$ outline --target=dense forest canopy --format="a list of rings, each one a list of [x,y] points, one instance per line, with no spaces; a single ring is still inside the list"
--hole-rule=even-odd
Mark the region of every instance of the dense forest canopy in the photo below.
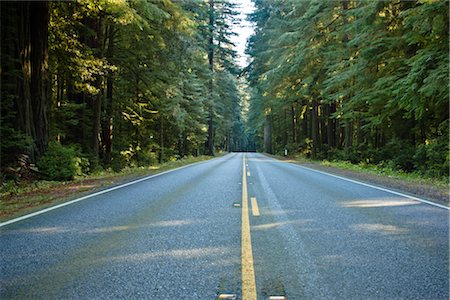
[[[252,62],[242,70],[236,63],[236,53],[231,37],[236,34],[233,29],[238,23],[238,6],[233,0],[78,0],[55,2],[37,1],[1,2],[1,161],[2,179],[26,165],[48,179],[67,179],[101,169],[119,170],[128,166],[149,165],[190,155],[214,155],[216,151],[257,150],[272,153],[300,153],[311,158],[348,160],[354,163],[374,164],[439,177],[448,175],[449,159],[449,71],[449,2],[444,0],[388,1],[254,0],[255,12],[248,17],[255,24],[255,33],[248,42],[247,50]]]
[[[226,0],[191,1],[147,0],[79,0],[77,1],[51,2],[41,1],[1,2],[1,64],[2,68],[1,111],[1,167],[3,171],[26,160],[37,165],[46,174],[59,172],[47,169],[57,159],[76,157],[78,171],[83,173],[102,168],[120,169],[126,166],[151,164],[190,155],[213,154],[216,149],[227,151],[236,150],[242,146],[243,132],[237,76],[240,71],[235,62],[236,53],[229,38],[234,34],[232,27],[236,21],[236,5]],[[73,172],[52,177],[70,178]]]
[[[249,117],[249,134],[255,137],[260,149],[269,152],[281,152],[286,148],[291,152],[301,152],[309,157],[346,160],[354,163],[381,164],[405,171],[418,171],[431,176],[442,176],[448,174],[449,162],[449,75],[449,2],[440,0],[396,1],[325,1],[319,0],[303,1],[255,0],[256,10],[251,16],[256,25],[256,31],[249,42],[248,53],[254,58],[247,70],[248,79],[252,88]]]

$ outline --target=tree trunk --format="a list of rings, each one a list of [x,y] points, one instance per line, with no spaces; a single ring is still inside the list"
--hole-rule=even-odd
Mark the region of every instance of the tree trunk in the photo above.
[[[268,153],[272,153],[273,152],[272,147],[272,119],[270,115],[267,115],[265,118],[264,129],[264,152]]]
[[[33,115],[33,128],[35,147],[35,156],[38,157],[42,155],[47,148],[49,137],[48,116],[47,112],[49,103],[49,85],[48,62],[48,33],[49,11],[48,2],[31,2],[30,8],[31,12],[30,16],[31,50],[31,83],[30,88],[31,100],[31,104]]]
[[[185,131],[184,131],[178,134],[178,141],[177,145],[178,149],[178,154],[180,158],[183,158],[186,154],[185,148],[186,146]]]
[[[32,143],[28,153],[31,162],[35,162],[44,152],[47,148],[49,139],[48,134],[49,79],[48,68],[48,38],[49,4],[44,1],[25,1],[21,2],[1,2],[2,34],[2,63],[2,96],[12,97],[14,103],[15,117],[11,122],[11,126],[31,137]]]
[[[18,122],[16,128],[33,138],[33,145],[30,150],[30,159],[34,162],[36,152],[35,147],[36,143],[34,141],[34,133],[32,127],[34,123],[33,118],[33,114],[31,104],[31,47],[30,16],[30,2],[17,2],[16,4],[12,3],[10,5],[17,5],[18,21],[18,33],[17,37],[18,47],[17,52],[21,67],[20,74],[17,79],[17,88],[18,96],[16,102]]]
[[[208,55],[209,67],[211,72],[211,76],[209,82],[209,92],[210,100],[208,114],[208,128],[207,149],[207,155],[214,155],[214,134],[213,121],[214,109],[213,91],[214,57],[214,0],[209,0],[209,44]]]
[[[102,127],[101,131],[102,135],[102,144],[104,151],[104,160],[105,166],[108,166],[111,160],[112,144],[112,120],[113,104],[112,106],[113,100],[113,80],[112,75],[108,75],[107,82],[106,98],[105,99],[104,117],[102,119]]]
[[[335,121],[336,137],[336,141],[335,139],[336,144],[336,148],[341,149],[342,147],[343,142],[342,139],[342,126],[340,120],[341,119],[336,119]]]
[[[327,134],[328,138],[327,139],[328,145],[332,148],[336,147],[336,127],[335,120],[332,116],[336,111],[336,103],[332,103],[328,105],[327,124]]]
[[[92,152],[94,157],[95,164],[98,163],[99,157],[99,145],[100,143],[99,136],[101,132],[101,113],[103,93],[102,84],[102,78],[99,76],[96,81],[96,86],[99,90],[99,93],[93,97],[93,118],[92,147]],[[96,36],[94,39],[94,48],[99,48],[100,52],[99,56],[103,57],[104,48],[103,46],[104,34],[103,21],[100,19],[95,21]]]
[[[351,120],[347,120],[345,121],[344,130],[344,147],[347,148],[351,147],[352,141],[352,124]],[[346,48],[349,39],[347,34],[344,34],[342,38],[343,47]],[[342,8],[344,12],[349,9],[348,8],[349,0],[342,0]],[[343,21],[345,25],[346,23],[347,25],[347,20],[345,17]],[[343,102],[345,103],[348,99],[343,98]]]
[[[160,112],[159,123],[160,123],[159,125],[160,143],[159,161],[159,163],[162,163],[164,160],[164,123],[163,116]]]
[[[318,105],[317,101],[314,97],[312,101],[311,119],[311,123],[312,129],[311,127],[312,147],[312,157],[316,157],[317,153],[319,149],[319,128],[318,109]]]
[[[104,116],[100,119],[102,119],[102,124],[101,128],[102,134],[102,144],[104,151],[104,158],[103,156],[105,166],[108,166],[111,160],[112,144],[112,125],[113,103],[113,74],[109,73],[107,79],[106,96],[104,106]],[[107,55],[108,59],[111,59],[113,55],[114,39],[114,32],[112,27],[110,25],[108,33],[108,42]]]
[[[283,149],[287,146],[288,140],[288,113],[287,109],[283,109],[284,111],[284,115],[283,122],[280,123],[282,123],[281,126],[283,133]]]
[[[349,121],[349,120],[345,122],[345,145],[344,143],[345,148],[350,148],[352,145],[353,140],[352,138],[353,130],[353,126],[352,121]]]
[[[291,119],[292,137],[292,142],[295,143],[296,141],[296,116],[294,104],[293,102],[291,105]]]
[[[309,109],[308,104],[306,104],[304,109],[302,121],[301,140],[303,142],[308,138],[310,137],[309,130]]]

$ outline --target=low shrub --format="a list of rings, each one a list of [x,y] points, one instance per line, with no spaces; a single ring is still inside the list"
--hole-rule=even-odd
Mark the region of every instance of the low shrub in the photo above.
[[[115,172],[119,172],[128,166],[128,162],[126,156],[121,154],[119,151],[113,151],[112,154],[112,158],[109,164],[110,168]]]
[[[81,172],[81,166],[82,161],[77,157],[77,153],[76,149],[72,147],[64,146],[57,142],[50,142],[48,149],[41,158],[37,161],[36,165],[41,173],[46,180],[55,180],[57,181],[72,180],[77,173]]]
[[[396,170],[407,172],[412,172],[415,170],[414,161],[414,155],[415,149],[412,145],[407,142],[394,138],[381,148],[376,150],[372,150],[369,152],[371,157],[370,159],[371,163]]]
[[[415,152],[414,157],[414,164],[417,169],[423,174],[427,176],[434,177],[441,177],[449,175],[449,147],[450,149],[448,142],[442,138],[428,141],[424,144],[418,146]]]

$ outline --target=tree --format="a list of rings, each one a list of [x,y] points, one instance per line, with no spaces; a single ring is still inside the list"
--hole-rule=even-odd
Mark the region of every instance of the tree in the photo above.
[[[229,38],[233,33],[231,27],[236,13],[231,1],[153,1],[141,0],[131,1],[82,0],[65,2],[2,2],[2,78],[1,135],[2,172],[16,160],[16,153],[28,153],[33,161],[52,159],[51,151],[45,155],[49,140],[55,148],[82,163],[84,173],[104,168],[120,169],[127,166],[147,165],[179,158],[188,155],[213,154],[214,149],[228,150],[239,149],[243,144],[243,126],[237,77],[239,71],[234,61],[236,55]]]
[[[1,2],[2,20],[2,84],[2,140],[17,141],[12,143],[2,142],[2,156],[6,158],[5,164],[14,160],[15,146],[26,153],[33,163],[46,150],[48,143],[48,115],[49,97],[48,93],[49,85],[48,62],[48,25],[49,15],[48,2],[38,1],[26,1],[22,2]],[[27,140],[31,142],[28,146]]]
[[[249,44],[248,52],[253,58],[253,62],[247,69],[248,79],[253,90],[249,116],[253,118],[261,145],[264,136],[265,150],[279,152],[287,145],[291,149],[317,158],[340,159],[378,164],[388,161],[397,168],[410,172],[421,168],[412,159],[423,154],[423,145],[433,144],[437,150],[448,130],[448,67],[448,1],[394,1],[386,2],[344,1],[254,1],[257,9],[252,18],[257,28]],[[448,158],[443,150],[438,165],[448,165]],[[439,149],[448,149],[448,145]]]

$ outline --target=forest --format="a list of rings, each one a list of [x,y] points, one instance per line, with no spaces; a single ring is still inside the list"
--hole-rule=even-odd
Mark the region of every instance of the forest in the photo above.
[[[78,0],[74,1],[41,1],[1,2],[1,167],[3,176],[25,176],[38,172],[39,176],[52,180],[64,180],[103,169],[118,171],[125,167],[147,165],[199,154],[214,155],[215,151],[233,151],[242,147],[244,129],[241,114],[239,70],[235,61],[236,53],[230,40],[233,33],[230,26],[237,22],[236,5],[228,1],[111,0]]]
[[[431,177],[449,176],[449,2],[439,0],[393,1],[273,1],[255,0],[256,11],[250,17],[256,25],[255,33],[250,39],[247,51],[252,56],[252,63],[245,69],[252,91],[248,121],[252,126],[247,128],[249,136],[253,137],[260,149],[270,153],[283,153],[285,148],[291,153],[301,152],[304,156],[320,159],[349,161],[355,164],[367,164],[387,167],[406,172],[414,172]]]
[[[444,0],[389,1],[253,0],[255,11],[248,17],[256,28],[247,45],[247,53],[250,57],[250,64],[242,69],[236,62],[236,51],[231,39],[238,24],[238,4],[231,0],[78,0],[55,2],[39,1],[1,2],[1,99],[0,150],[2,178],[35,176],[49,180],[69,180],[76,176],[103,170],[119,171],[126,167],[145,166],[190,156],[213,155],[219,151],[260,151],[281,155],[286,148],[290,154],[299,153],[307,158],[349,161],[356,164],[378,165],[431,177],[448,177],[449,163],[449,2]]]

